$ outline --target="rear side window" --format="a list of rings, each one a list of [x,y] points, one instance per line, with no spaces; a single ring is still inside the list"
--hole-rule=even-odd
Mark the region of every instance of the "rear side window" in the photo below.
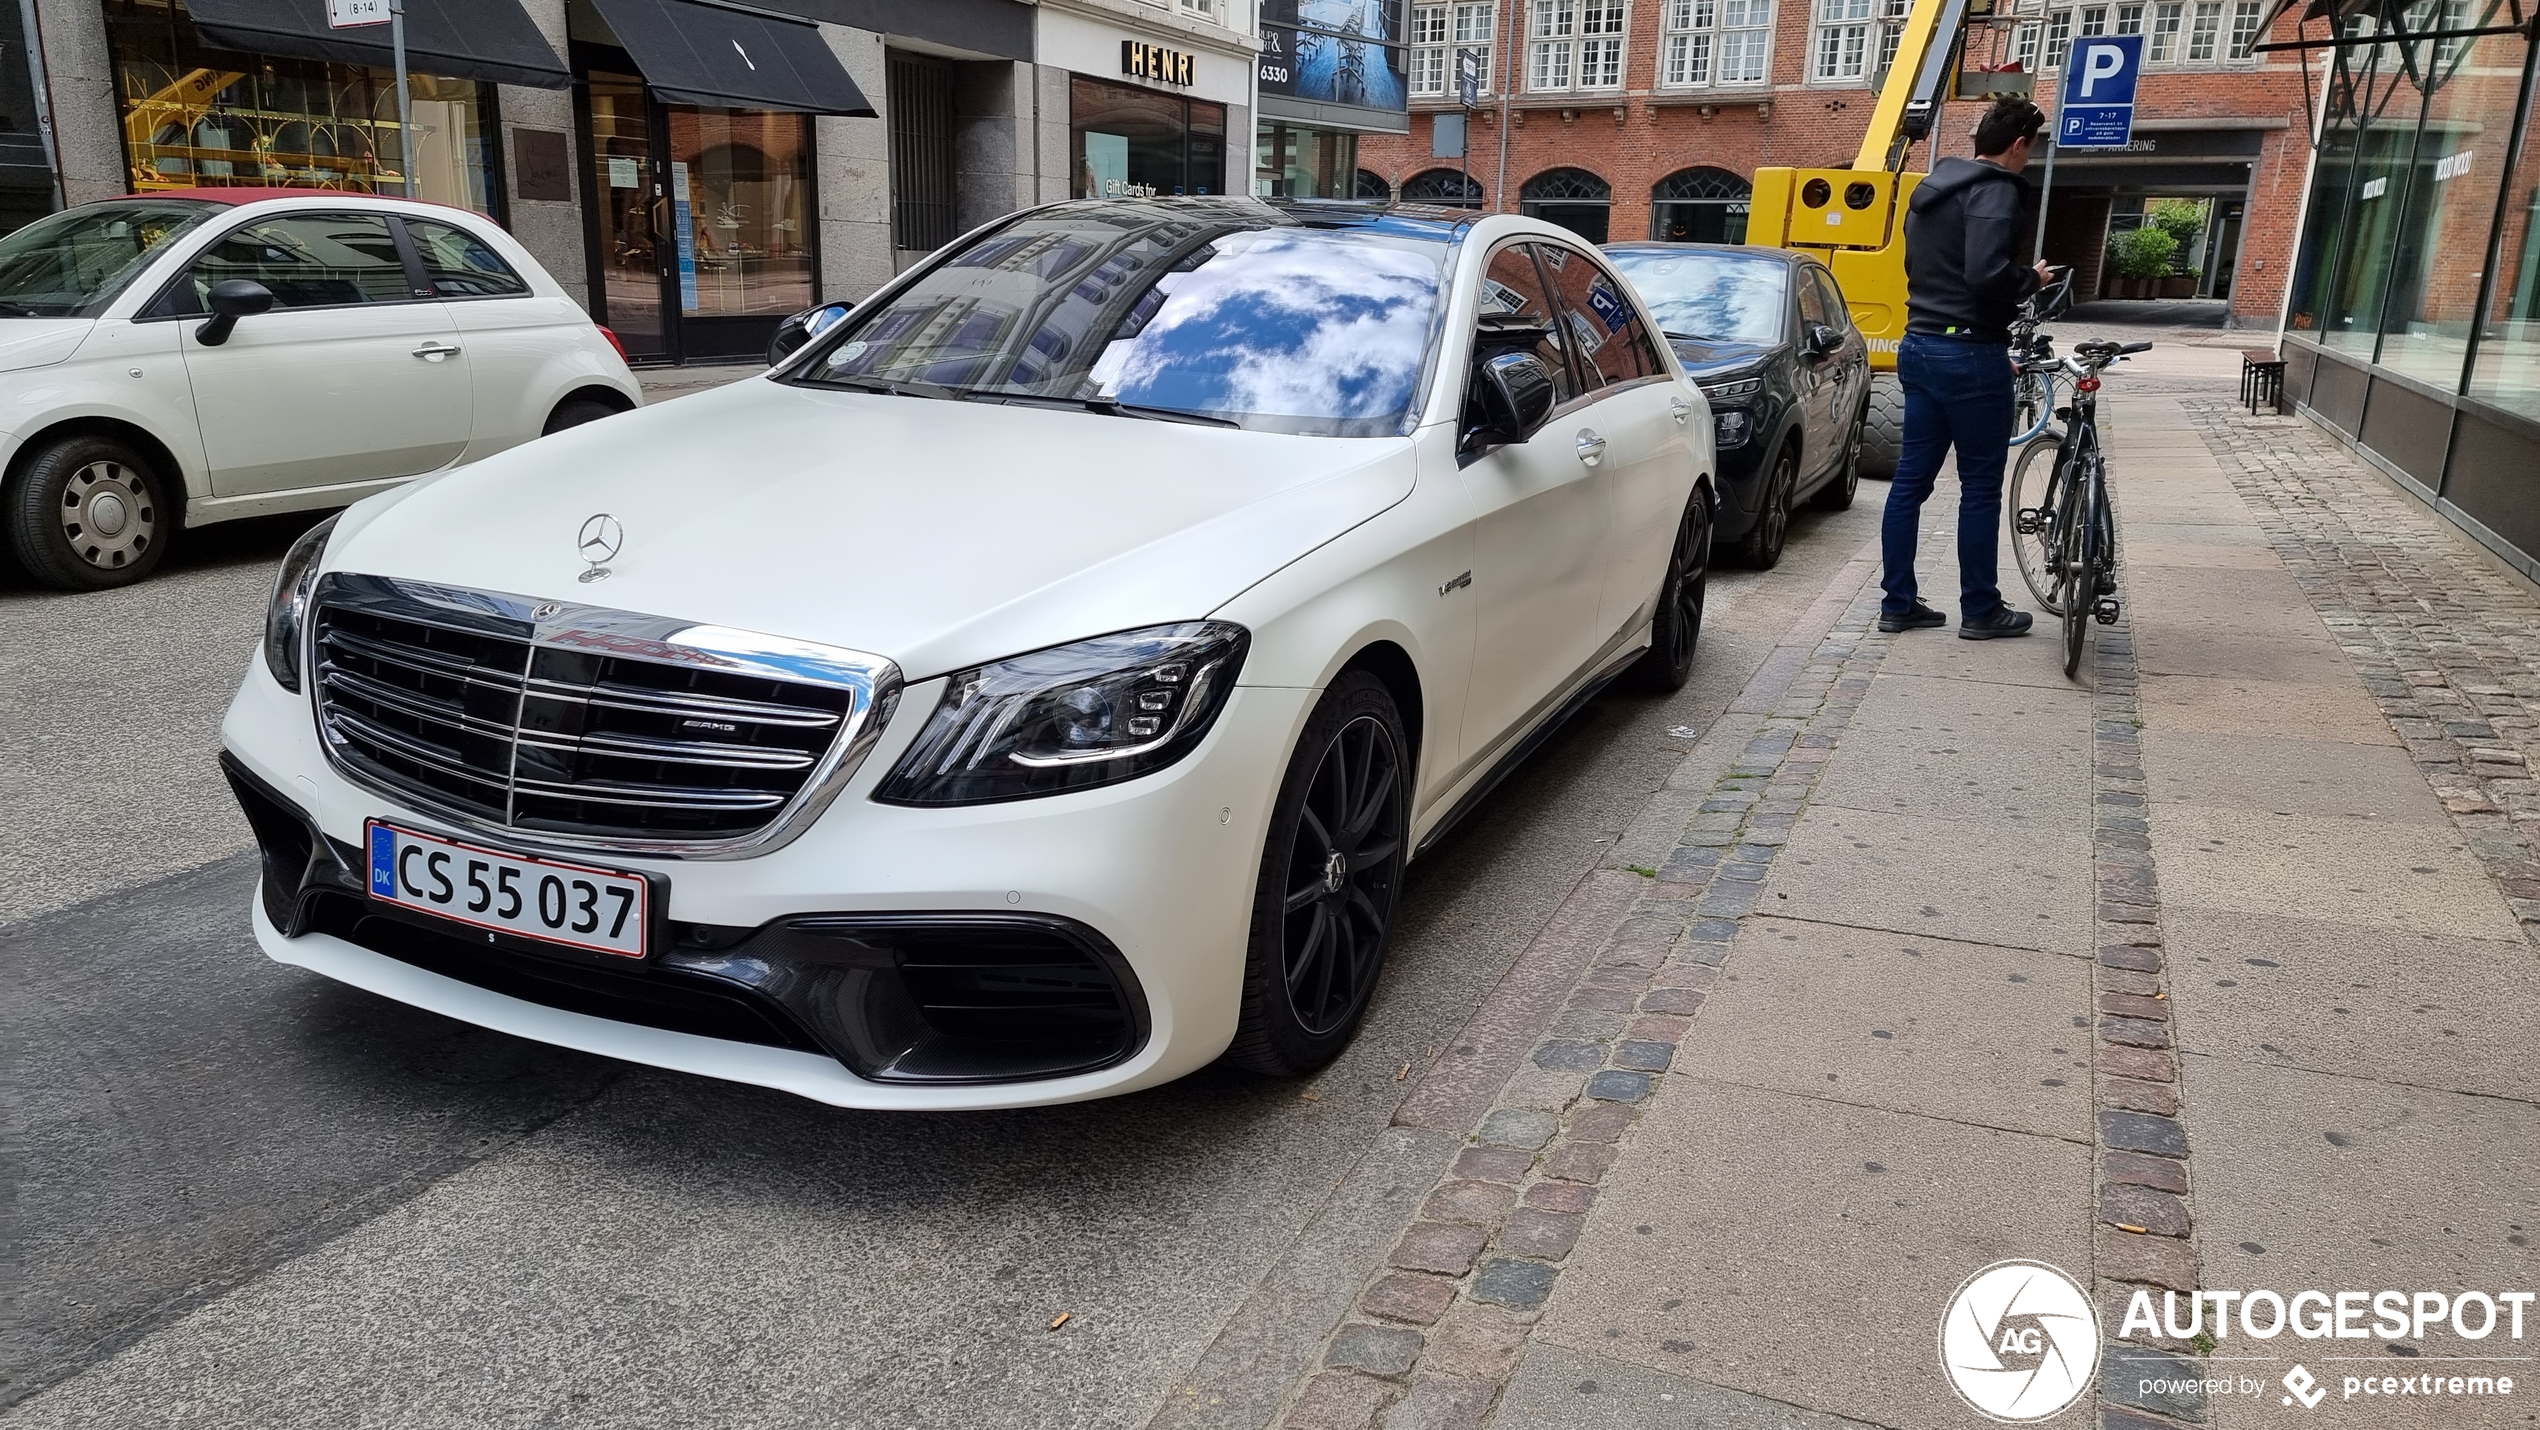
[[[372,214],[324,214],[294,213],[250,223],[221,238],[196,259],[170,306],[180,311],[207,312],[206,296],[215,284],[236,278],[256,281],[272,292],[280,308],[308,308],[411,301],[406,272],[383,216]]]
[[[1591,259],[1553,244],[1541,246],[1546,268],[1563,309],[1574,352],[1579,355],[1584,378],[1591,388],[1629,382],[1664,372],[1652,352],[1650,338],[1620,280]]]
[[[487,242],[458,225],[441,221],[405,218],[404,223],[436,295],[449,299],[525,296],[530,287]]]
[[[1481,284],[1475,362],[1506,352],[1527,352],[1539,358],[1552,376],[1558,404],[1577,396],[1577,387],[1566,357],[1566,344],[1546,285],[1527,244],[1511,244],[1492,255]]]

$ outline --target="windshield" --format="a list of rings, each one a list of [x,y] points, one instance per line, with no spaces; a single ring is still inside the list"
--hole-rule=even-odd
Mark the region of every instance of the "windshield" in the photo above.
[[[1341,436],[1388,435],[1403,430],[1419,389],[1449,247],[1434,224],[1345,218],[1310,226],[1271,206],[1239,200],[1077,205],[1028,216],[987,235],[882,304],[857,312],[800,375],[807,382],[1235,425],[1255,430]]]
[[[1709,252],[1648,252],[1614,251],[1606,257],[1637,289],[1667,337],[1764,345],[1778,344],[1786,338],[1784,297],[1789,265],[1778,259]]]
[[[92,205],[52,215],[0,239],[0,317],[84,317],[117,294],[167,242],[205,221],[215,210],[211,204],[187,201],[134,201]]]

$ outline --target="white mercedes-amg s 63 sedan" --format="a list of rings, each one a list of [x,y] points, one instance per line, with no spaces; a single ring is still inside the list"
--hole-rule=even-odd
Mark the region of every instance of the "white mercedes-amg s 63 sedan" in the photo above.
[[[525,1037],[863,1108],[967,1108],[1055,1103],[1151,1087],[1220,1058],[1275,1076],[1311,1072],[1346,1046],[1376,986],[1407,865],[1571,710],[1617,676],[1663,691],[1687,679],[1702,614],[1715,499],[1710,414],[1634,296],[1590,246],[1540,221],[1445,210],[1284,207],[1246,199],[1129,199],[1044,206],[975,231],[856,307],[765,377],[582,428],[368,499],[308,534],[283,562],[262,646],[224,723],[224,761],[264,854],[253,926],[269,956],[427,1009]]]

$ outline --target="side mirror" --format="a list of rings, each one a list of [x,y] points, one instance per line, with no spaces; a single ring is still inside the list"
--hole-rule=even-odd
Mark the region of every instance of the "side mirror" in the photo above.
[[[1803,341],[1803,353],[1811,360],[1821,360],[1838,351],[1842,344],[1842,335],[1837,329],[1829,325],[1820,323],[1808,325]]]
[[[205,346],[220,346],[227,341],[238,320],[243,317],[260,315],[270,310],[275,304],[275,296],[263,285],[252,280],[230,279],[213,284],[206,299],[213,316],[196,329],[195,334],[198,342]]]
[[[1483,360],[1476,377],[1486,419],[1477,434],[1487,441],[1511,444],[1526,441],[1549,418],[1556,396],[1552,376],[1539,357],[1529,353],[1502,353]]]
[[[834,303],[796,313],[780,322],[770,342],[767,361],[771,367],[779,364],[848,315],[850,304]]]

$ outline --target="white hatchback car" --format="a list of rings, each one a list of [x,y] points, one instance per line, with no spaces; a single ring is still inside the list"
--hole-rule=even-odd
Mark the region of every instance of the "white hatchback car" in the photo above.
[[[642,394],[617,347],[506,232],[477,214],[426,203],[339,193],[241,188],[186,190],[94,203],[52,215],[0,239],[0,519],[18,562],[44,583],[76,590],[129,584],[153,570],[179,529],[240,517],[344,505],[411,478],[472,461],[542,434],[638,406]]]
[[[1289,209],[1245,199],[1081,201],[1015,215],[958,241],[872,298],[768,376],[561,436],[364,502],[308,536],[283,562],[265,639],[224,724],[225,763],[264,852],[254,931],[269,956],[461,1019],[577,1048],[871,1108],[1055,1103],[1152,1086],[1221,1057],[1272,1075],[1310,1072],[1347,1044],[1376,986],[1406,865],[1568,714],[1618,675],[1663,690],[1687,679],[1701,620],[1715,497],[1710,415],[1631,292],[1587,245],[1537,220],[1436,210]]]

